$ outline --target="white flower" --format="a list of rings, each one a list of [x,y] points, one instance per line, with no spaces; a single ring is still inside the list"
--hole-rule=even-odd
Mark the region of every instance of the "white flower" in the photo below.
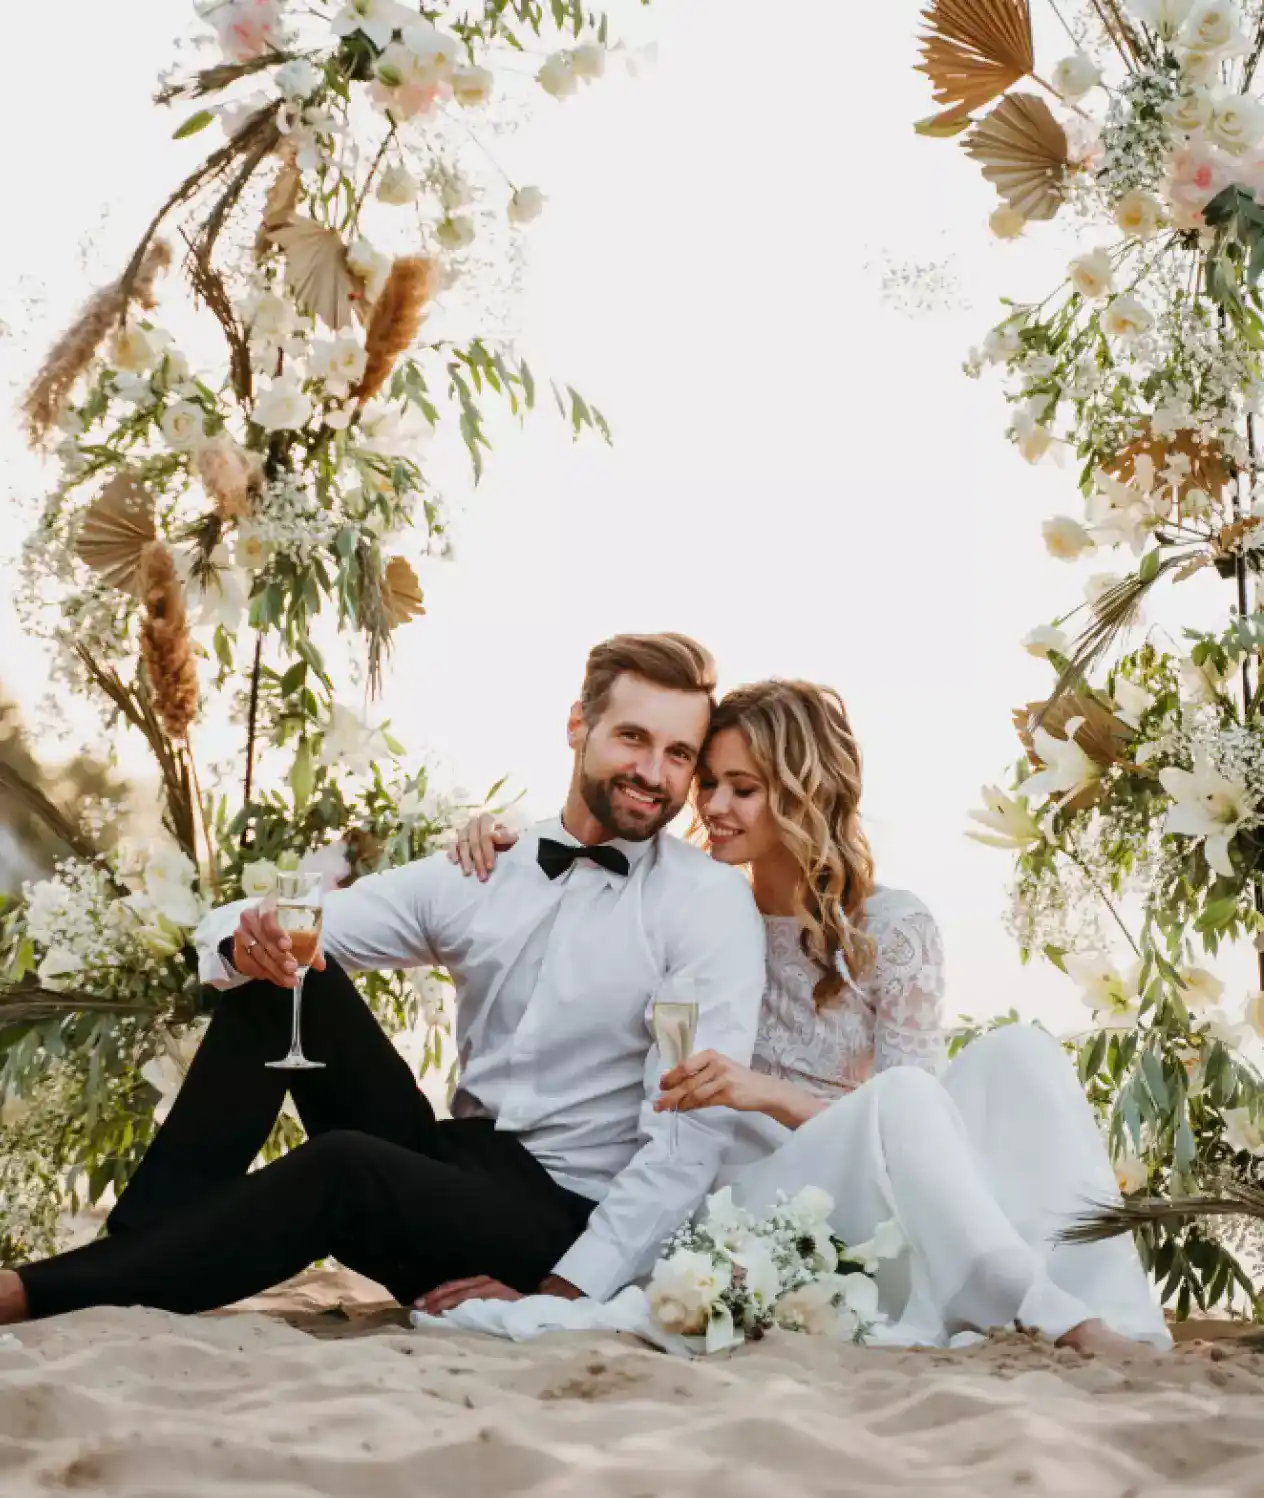
[[[989,846],[1007,849],[1023,849],[1044,841],[1041,830],[1028,811],[1026,800],[1008,796],[997,787],[984,786],[981,791],[985,809],[969,812],[969,818],[988,830],[983,832],[967,828],[966,835],[972,839]]]
[[[156,1054],[141,1067],[141,1074],[145,1081],[159,1093],[159,1101],[154,1110],[154,1120],[160,1124],[167,1116],[206,1030],[207,1021],[203,1020],[191,1025],[178,1036],[162,1029]]]
[[[1240,94],[1227,89],[1218,89],[1213,96],[1212,118],[1207,128],[1210,138],[1224,149],[1236,155],[1242,155],[1259,141],[1264,134],[1264,104],[1250,95]]]
[[[1182,26],[1179,39],[1182,45],[1191,51],[1201,53],[1235,53],[1243,48],[1245,44],[1236,7],[1221,0],[1207,0],[1195,9]]]
[[[365,348],[353,335],[345,334],[333,340],[319,340],[313,344],[309,364],[310,377],[323,381],[327,394],[344,399],[364,373],[367,357]]]
[[[1216,1041],[1229,1050],[1237,1050],[1247,1037],[1247,1028],[1242,1024],[1233,1020],[1220,1009],[1213,1009],[1198,1016],[1196,1020],[1197,1033],[1207,1039]]]
[[[902,1255],[908,1246],[908,1240],[899,1222],[893,1218],[884,1221],[877,1226],[871,1239],[863,1243],[846,1246],[844,1257],[847,1261],[860,1263],[868,1276],[876,1273],[882,1261],[894,1260]]]
[[[1120,586],[1125,580],[1122,574],[1111,572],[1093,573],[1086,581],[1084,587],[1084,597],[1095,608],[1108,595]]]
[[[148,375],[123,372],[114,375],[113,384],[115,395],[120,399],[141,409],[146,409],[153,406],[157,400]]]
[[[243,896],[247,898],[259,898],[269,894],[276,888],[278,871],[276,862],[266,859],[258,859],[244,864],[241,873],[241,887]]]
[[[141,373],[154,367],[162,359],[168,340],[154,331],[134,324],[118,329],[112,341],[109,358],[111,365],[118,370],[134,373]]]
[[[743,1291],[750,1296],[759,1310],[771,1307],[781,1288],[780,1277],[776,1264],[768,1247],[757,1239],[753,1239],[732,1254],[732,1262],[742,1269],[741,1281]]]
[[[463,250],[473,243],[475,236],[475,228],[473,220],[467,216],[459,215],[445,217],[436,228],[436,236],[443,247],[452,252]]]
[[[176,451],[194,451],[205,439],[204,414],[201,407],[191,402],[181,401],[170,406],[164,413],[161,424],[164,436],[169,445]]]
[[[1225,989],[1224,983],[1206,968],[1195,966],[1182,969],[1180,975],[1183,985],[1180,990],[1181,999],[1189,1010],[1198,1012],[1212,1010],[1218,1006]]]
[[[1061,629],[1050,625],[1040,625],[1031,630],[1020,642],[1025,650],[1031,655],[1039,659],[1047,659],[1052,651],[1067,657],[1070,647],[1069,637]]]
[[[63,946],[58,946],[49,949],[37,969],[37,976],[42,984],[51,987],[57,987],[60,979],[71,977],[82,970],[83,962],[73,951]]]
[[[705,1335],[705,1353],[710,1356],[727,1350],[742,1343],[744,1339],[744,1332],[742,1328],[735,1326],[732,1314],[727,1305],[719,1303],[715,1307],[707,1324]]]
[[[1113,291],[1114,272],[1111,257],[1107,250],[1100,249],[1072,260],[1068,268],[1068,275],[1074,290],[1088,301],[1102,300]]]
[[[1217,701],[1225,683],[1226,677],[1209,657],[1201,665],[1191,657],[1180,658],[1178,666],[1179,689],[1182,700],[1194,705],[1209,705]]]
[[[393,164],[384,169],[375,194],[380,202],[394,206],[402,206],[412,202],[417,198],[420,190],[420,183],[402,164]]]
[[[275,292],[264,291],[251,298],[242,309],[242,315],[252,338],[275,340],[287,337],[295,331],[298,323],[297,310],[292,302]]]
[[[1176,34],[1187,19],[1193,6],[1193,0],[1126,0],[1128,8],[1138,20],[1163,36],[1170,38]]]
[[[1229,854],[1229,846],[1237,832],[1252,817],[1253,807],[1244,789],[1218,772],[1204,756],[1197,756],[1192,772],[1170,766],[1159,771],[1159,780],[1172,800],[1163,829],[1165,834],[1203,838],[1207,863],[1218,874],[1233,878],[1234,870]]]
[[[837,1329],[839,1318],[835,1302],[841,1291],[843,1276],[829,1274],[788,1292],[776,1301],[775,1318],[778,1325],[787,1330],[814,1335],[830,1335]]]
[[[572,71],[577,78],[591,81],[603,76],[606,68],[607,49],[599,43],[586,43],[572,49],[569,54]]]
[[[1253,1116],[1252,1111],[1248,1106],[1224,1110],[1222,1115],[1225,1125],[1225,1138],[1231,1150],[1247,1152],[1256,1156],[1264,1155],[1264,1128]]]
[[[508,217],[510,222],[516,225],[525,225],[532,222],[541,215],[546,201],[545,195],[537,186],[528,185],[514,190],[508,208]]]
[[[1099,1022],[1116,1022],[1107,1028],[1126,1027],[1139,1011],[1141,962],[1134,963],[1126,972],[1121,972],[1104,953],[1081,954],[1067,953],[1062,960],[1066,973],[1080,989],[1082,997]]]
[[[1181,93],[1164,108],[1164,113],[1169,122],[1176,130],[1185,134],[1192,135],[1206,128],[1211,122],[1213,111],[1211,95],[1206,89],[1194,87]]]
[[[351,871],[346,843],[338,841],[306,852],[299,861],[299,872],[322,875],[322,888],[327,892],[338,887],[349,877]]]
[[[1117,677],[1114,690],[1114,699],[1116,706],[1116,716],[1133,728],[1139,728],[1141,719],[1154,703],[1155,699],[1153,694],[1134,682],[1122,677]]]
[[[867,1327],[884,1319],[879,1313],[879,1292],[876,1282],[866,1274],[852,1273],[839,1277],[836,1283],[842,1304],[839,1308],[838,1334],[846,1336],[857,1336]]]
[[[1073,102],[1080,99],[1099,83],[1102,77],[1101,69],[1084,52],[1078,52],[1063,59],[1055,65],[1049,81],[1054,90],[1064,99]]]
[[[450,77],[453,96],[462,107],[471,108],[481,107],[487,103],[491,96],[494,80],[491,71],[479,66],[470,65],[456,68]]]
[[[1036,464],[1042,459],[1054,442],[1054,435],[1040,420],[1048,404],[1044,397],[1037,397],[1016,410],[1012,419],[1010,430],[1020,454],[1029,464]]]
[[[1020,237],[1024,231],[1028,221],[1020,211],[1006,204],[994,210],[988,220],[990,230],[995,237],[1002,240],[1011,240]]]
[[[1127,193],[1116,206],[1115,215],[1117,225],[1126,235],[1146,239],[1152,237],[1162,225],[1163,219],[1162,205],[1152,194],[1138,189]]]
[[[332,21],[333,31],[340,36],[348,36],[359,30],[380,50],[387,46],[396,30],[406,26],[415,19],[415,13],[393,0],[346,0],[343,9]]]
[[[1019,352],[1022,346],[1020,328],[1015,322],[1007,322],[996,327],[989,331],[982,344],[983,357],[989,363],[1005,363]]]
[[[361,413],[359,433],[356,444],[360,450],[383,457],[407,456],[413,449],[434,435],[434,428],[421,410],[413,405],[398,407],[375,401],[365,406]]]
[[[1102,326],[1107,335],[1126,341],[1132,341],[1150,331],[1154,324],[1154,317],[1136,297],[1129,295],[1121,295],[1113,298],[1102,320]]]
[[[659,1259],[653,1268],[647,1292],[652,1314],[666,1331],[683,1335],[699,1335],[706,1329],[713,1305],[728,1286],[732,1274],[727,1263],[715,1261],[710,1254],[688,1249],[678,1249],[668,1257]]]
[[[332,765],[351,773],[366,773],[376,761],[395,758],[380,730],[368,724],[353,711],[335,702],[332,706],[330,717],[322,735],[320,758],[323,764]]]
[[[1084,720],[1080,718],[1068,719],[1065,726],[1066,738],[1058,740],[1045,728],[1035,728],[1032,737],[1032,745],[1036,755],[1045,767],[1023,781],[1019,788],[1020,794],[1027,800],[1039,799],[1049,795],[1072,795],[1092,784],[1101,777],[1102,769],[1076,742],[1075,735]]]
[[[454,78],[455,71],[465,55],[465,48],[457,38],[440,30],[432,22],[414,17],[411,24],[404,27],[402,35],[404,45],[417,61],[424,77],[432,81],[443,81]]]
[[[252,420],[268,432],[300,429],[311,418],[313,407],[310,398],[303,392],[301,379],[293,373],[285,373],[275,379],[256,399]]]
[[[572,96],[578,89],[579,79],[574,70],[570,55],[563,50],[551,55],[540,68],[537,74],[537,81],[544,90],[558,100]]]
[[[1246,1002],[1244,1013],[1244,1023],[1259,1037],[1264,1038],[1264,991],[1257,991],[1249,996]]]
[[[1114,1175],[1120,1192],[1126,1195],[1138,1192],[1146,1188],[1149,1178],[1149,1167],[1143,1159],[1135,1155],[1128,1154],[1122,1156],[1113,1162]]]
[[[230,634],[235,634],[245,615],[249,600],[249,583],[247,578],[233,566],[228,546],[220,542],[211,554],[210,567],[195,574],[193,568],[194,556],[182,552],[177,559],[177,564],[185,584],[191,624],[196,628],[222,628]]]
[[[806,1229],[815,1226],[827,1226],[835,1208],[834,1198],[827,1192],[815,1186],[807,1186],[800,1189],[787,1205],[786,1211],[798,1225]]]
[[[239,527],[236,538],[234,558],[236,566],[248,572],[259,572],[268,566],[274,549],[273,544],[263,536],[256,526],[247,522]]]
[[[361,236],[348,247],[346,258],[349,268],[365,283],[367,300],[372,303],[377,300],[385,286],[392,264],[390,258],[380,252],[365,238]]]
[[[283,97],[295,100],[306,100],[321,87],[325,80],[325,75],[322,69],[306,59],[296,58],[284,64],[275,70],[272,76]]]
[[[1091,534],[1081,523],[1069,516],[1055,516],[1042,524],[1042,534],[1047,550],[1051,556],[1061,560],[1072,561],[1095,549],[1095,543]]]
[[[229,60],[238,63],[249,62],[264,56],[281,46],[282,0],[221,0],[206,10],[205,19],[215,30],[221,47]]]

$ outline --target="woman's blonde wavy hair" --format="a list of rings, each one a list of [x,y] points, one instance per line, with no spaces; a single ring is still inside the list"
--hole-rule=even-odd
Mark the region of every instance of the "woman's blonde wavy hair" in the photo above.
[[[846,985],[839,962],[855,981],[873,963],[874,945],[863,929],[865,904],[874,890],[873,856],[860,822],[861,758],[844,704],[835,690],[806,682],[769,680],[729,691],[712,714],[711,737],[727,729],[738,729],[767,787],[770,812],[799,869],[795,910],[803,928],[803,951],[825,971],[813,990],[818,1009],[836,999]]]

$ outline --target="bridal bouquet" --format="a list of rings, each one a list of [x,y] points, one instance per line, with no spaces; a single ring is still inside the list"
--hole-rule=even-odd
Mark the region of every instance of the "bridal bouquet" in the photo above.
[[[789,1201],[781,1194],[775,1207],[759,1218],[737,1206],[728,1187],[708,1199],[705,1217],[675,1233],[653,1269],[648,1291],[651,1312],[659,1325],[672,1334],[702,1338],[707,1354],[763,1337],[772,1327],[864,1341],[885,1318],[878,1309],[878,1291],[873,1276],[881,1260],[898,1257],[906,1243],[895,1221],[883,1223],[869,1242],[849,1247],[833,1236],[829,1223],[834,1204],[827,1192],[808,1186]]]

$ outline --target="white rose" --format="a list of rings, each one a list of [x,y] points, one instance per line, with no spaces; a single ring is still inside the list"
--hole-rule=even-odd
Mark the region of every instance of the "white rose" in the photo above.
[[[1161,204],[1153,195],[1138,189],[1129,193],[1116,205],[1115,216],[1117,225],[1127,235],[1144,239],[1152,237],[1162,225],[1163,216]]]
[[[543,210],[546,199],[539,187],[529,185],[515,190],[508,206],[508,218],[511,223],[517,225],[526,225],[538,218]]]
[[[1237,51],[1243,43],[1236,6],[1216,0],[1198,6],[1185,22],[1180,32],[1180,41],[1188,50],[1205,53]]]
[[[169,445],[177,451],[194,451],[205,439],[204,414],[200,406],[186,401],[174,403],[165,411],[161,423],[164,436]]]
[[[1114,297],[1101,323],[1106,335],[1126,341],[1132,341],[1142,336],[1153,328],[1154,317],[1136,297],[1128,295]]]
[[[828,1275],[789,1292],[778,1299],[775,1308],[776,1323],[784,1329],[814,1335],[831,1335],[835,1330],[839,1321],[835,1298],[839,1293],[837,1282],[842,1276]]]
[[[1193,134],[1206,128],[1212,117],[1212,104],[1210,96],[1206,89],[1194,87],[1181,94],[1164,108],[1164,113],[1169,122],[1176,130],[1188,134]]]
[[[1068,516],[1056,516],[1043,523],[1042,532],[1047,551],[1051,556],[1061,560],[1073,561],[1095,549],[1095,544],[1089,531],[1077,521]]]
[[[593,80],[603,76],[606,68],[606,48],[598,43],[587,43],[572,49],[569,54],[571,69],[576,78],[588,80]]]
[[[274,860],[259,859],[244,864],[241,873],[241,885],[243,897],[258,898],[268,895],[276,887],[278,870]]]
[[[1068,268],[1068,275],[1074,289],[1087,300],[1102,300],[1113,290],[1113,266],[1109,252],[1103,249],[1075,258]]]
[[[265,430],[271,432],[300,429],[311,418],[313,407],[310,398],[304,393],[300,379],[292,374],[284,374],[277,378],[257,397],[252,420]]]
[[[165,340],[137,325],[131,325],[117,330],[111,346],[110,363],[117,369],[138,374],[149,369],[159,362],[165,347]]]
[[[320,340],[313,345],[309,366],[310,377],[323,381],[327,394],[342,398],[349,395],[351,387],[359,381],[365,370],[367,359],[366,350],[354,336],[344,335],[334,340]]]
[[[487,103],[491,95],[494,81],[492,73],[483,67],[471,65],[456,68],[450,77],[453,96],[460,105],[467,108],[481,107]]]
[[[432,22],[423,19],[405,27],[402,33],[403,43],[420,65],[422,77],[432,81],[441,81],[451,77],[465,55],[465,48],[457,38],[438,29]]]
[[[995,237],[1002,240],[1011,240],[1021,236],[1027,224],[1027,220],[1023,214],[1011,206],[1003,205],[995,210],[989,217],[989,227]]]
[[[1101,81],[1101,69],[1084,52],[1078,52],[1056,63],[1049,81],[1055,90],[1064,100],[1073,101],[1080,99]]]
[[[1149,1178],[1149,1168],[1144,1160],[1134,1155],[1124,1155],[1114,1162],[1114,1174],[1120,1192],[1126,1195],[1141,1191],[1147,1186]]]
[[[1215,99],[1208,134],[1213,141],[1232,154],[1242,155],[1259,141],[1264,134],[1264,104],[1250,95],[1241,95],[1224,89]]]
[[[577,91],[579,79],[574,70],[570,56],[565,52],[558,52],[548,57],[537,73],[537,81],[543,89],[553,97],[560,100],[570,97]]]
[[[787,1211],[800,1226],[809,1227],[828,1224],[835,1207],[834,1198],[827,1192],[815,1186],[806,1186],[800,1190],[788,1204]]]
[[[384,288],[391,268],[391,259],[380,252],[365,238],[361,237],[352,243],[347,252],[347,263],[352,272],[364,281],[368,300],[375,303]]]
[[[1024,649],[1031,655],[1040,659],[1047,659],[1052,651],[1064,656],[1068,655],[1070,642],[1065,632],[1053,626],[1043,625],[1038,626],[1027,634],[1021,642]]]
[[[243,309],[243,316],[252,337],[279,338],[291,334],[297,325],[298,315],[293,303],[273,292],[262,292],[250,300]]]
[[[286,98],[300,100],[308,98],[319,89],[326,79],[322,69],[306,59],[299,58],[284,64],[275,70],[273,77],[282,95]]]
[[[467,216],[460,215],[446,217],[437,227],[436,236],[443,247],[452,252],[461,251],[473,243],[475,236],[474,221]]]
[[[698,1335],[705,1331],[713,1305],[729,1284],[731,1273],[727,1265],[715,1262],[709,1254],[681,1248],[654,1265],[647,1293],[652,1314],[664,1329],[681,1335]]]
[[[1193,0],[1127,0],[1128,8],[1138,20],[1163,36],[1170,38],[1177,32],[1187,19],[1193,6]]]

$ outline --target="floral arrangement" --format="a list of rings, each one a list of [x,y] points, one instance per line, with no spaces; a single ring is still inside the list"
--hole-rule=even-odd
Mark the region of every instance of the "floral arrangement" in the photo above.
[[[710,1197],[700,1220],[677,1231],[654,1267],[647,1291],[651,1314],[664,1331],[695,1340],[699,1349],[711,1354],[763,1336],[773,1327],[864,1342],[883,1321],[874,1275],[881,1261],[899,1257],[906,1243],[896,1222],[882,1223],[870,1242],[848,1248],[832,1234],[829,1222],[835,1204],[829,1194],[809,1186],[788,1201],[781,1193],[774,1208],[758,1218],[735,1204],[729,1187]]]
[[[1032,226],[1060,216],[1078,240],[1062,280],[1042,302],[1006,301],[1004,315],[966,362],[967,373],[999,372],[1010,409],[1008,436],[1030,464],[1055,458],[1074,472],[1081,502],[1042,524],[1046,549],[1068,563],[1095,558],[1081,595],[1061,617],[1033,628],[1023,644],[1056,673],[1049,696],[1014,713],[1024,752],[1009,790],[988,786],[974,835],[1017,857],[1011,924],[1025,956],[1040,952],[1079,986],[1091,1018],[1074,1043],[1084,1085],[1102,1112],[1124,1192],[1185,1195],[1215,1180],[1253,1181],[1259,1168],[1264,1082],[1238,1048],[1264,1021],[1259,993],[1232,1002],[1201,960],[1231,942],[1264,944],[1264,761],[1259,670],[1264,621],[1252,584],[1264,552],[1264,502],[1254,426],[1264,391],[1264,330],[1258,281],[1264,269],[1264,106],[1256,79],[1264,48],[1264,8],[1209,0],[1098,0],[1077,14],[1050,0],[1050,20],[1071,47],[1045,74],[1036,62],[1029,0],[936,0],[924,13],[923,64],[941,108],[921,133],[959,138],[1001,198],[990,225],[1001,239],[1022,239]],[[1141,1234],[1143,1253],[1179,1313],[1255,1292],[1246,1244],[1234,1229],[1157,1222]],[[1210,571],[1230,584],[1222,631],[1187,631],[1179,644],[1144,624],[1146,595]]]
[[[60,807],[16,761],[0,764],[0,790],[45,824],[64,852],[50,877],[28,887],[0,916],[0,1100],[7,1129],[0,1159],[0,1244],[8,1257],[52,1247],[60,1212],[122,1185],[151,1135],[163,1077],[184,1064],[203,1004],[190,935],[210,904],[267,893],[280,866],[318,867],[333,885],[428,854],[458,817],[498,796],[440,795],[375,708],[396,636],[426,614],[416,560],[445,552],[445,507],[428,454],[450,426],[479,477],[489,445],[483,406],[498,399],[519,419],[537,406],[537,376],[499,329],[498,285],[519,270],[521,233],[546,203],[538,186],[508,180],[496,161],[495,137],[534,95],[549,109],[599,80],[613,59],[635,68],[639,55],[610,40],[607,18],[570,4],[401,4],[390,0],[197,0],[192,57],[161,81],[157,102],[182,107],[175,138],[215,137],[204,159],[167,196],[116,279],[95,293],[44,359],[22,402],[30,442],[60,468],[25,542],[19,598],[25,628],[53,649],[52,725],[68,693],[96,703],[108,735],[137,737],[152,755],[159,793]],[[445,1018],[430,976],[387,972],[358,980],[390,1031],[424,1027],[421,1069],[440,1065]],[[551,389],[569,426],[610,437],[604,417],[569,385]]]

